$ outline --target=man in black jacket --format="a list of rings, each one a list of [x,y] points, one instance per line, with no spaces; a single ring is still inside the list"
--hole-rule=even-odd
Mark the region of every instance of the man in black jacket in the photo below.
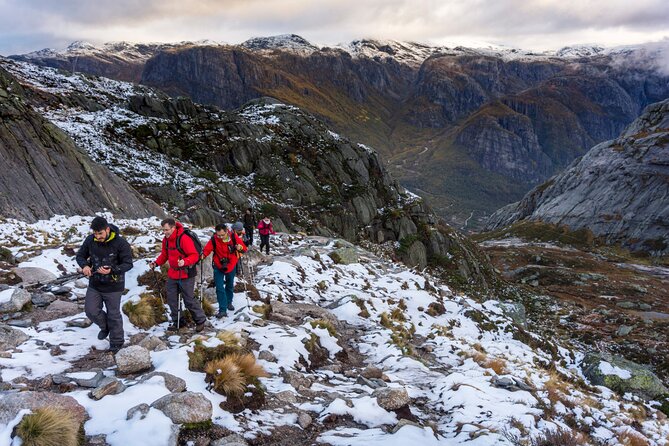
[[[110,351],[114,353],[118,352],[124,343],[124,333],[120,305],[120,300],[125,288],[124,274],[133,267],[132,252],[129,243],[121,236],[117,227],[109,224],[104,218],[98,216],[93,219],[91,226],[93,233],[86,238],[76,255],[77,262],[82,269],[85,276],[89,277],[89,284],[85,298],[85,312],[88,318],[101,328],[97,338],[101,340],[109,336],[110,344]],[[102,308],[104,303],[106,313]]]
[[[257,224],[255,216],[251,208],[248,208],[245,212],[243,219],[243,225],[245,232],[246,240],[243,240],[246,245],[250,248],[253,244],[253,238],[254,230]]]

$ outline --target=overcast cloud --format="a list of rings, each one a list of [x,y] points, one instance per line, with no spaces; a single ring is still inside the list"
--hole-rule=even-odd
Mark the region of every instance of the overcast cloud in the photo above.
[[[112,3],[89,0],[0,0],[0,54],[6,55],[27,52],[48,47],[60,49],[76,39],[97,43],[123,40],[137,42],[167,42],[208,39],[230,43],[239,43],[251,37],[290,33],[296,33],[317,44],[338,44],[361,38],[374,38],[417,41],[434,44],[486,42],[530,49],[555,49],[568,45],[583,43],[595,43],[610,46],[656,41],[669,36],[669,7],[665,0],[366,0],[199,0],[116,0]]]

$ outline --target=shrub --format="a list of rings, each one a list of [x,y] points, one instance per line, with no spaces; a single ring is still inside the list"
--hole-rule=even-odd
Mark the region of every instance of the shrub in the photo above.
[[[137,302],[128,301],[123,306],[123,311],[128,317],[131,323],[136,326],[143,329],[147,329],[168,320],[165,313],[165,308],[160,298],[154,296],[148,293],[145,293],[140,296],[140,300]]]
[[[252,384],[256,387],[259,387],[258,377],[267,377],[271,376],[257,363],[253,353],[239,354],[241,353],[232,353],[222,358],[211,361],[207,363],[204,370],[207,375],[206,381],[211,383],[215,391],[224,395],[236,397],[240,397],[245,393],[247,386]]]
[[[224,345],[232,347],[240,347],[239,339],[235,333],[226,330],[222,330],[216,334],[216,337],[224,343]]]
[[[207,363],[217,359],[221,359],[227,356],[235,353],[239,353],[241,348],[237,345],[219,345],[215,347],[208,347],[204,346],[199,343],[196,343],[193,352],[188,352],[189,362],[189,370],[199,372],[203,372]]]
[[[319,328],[326,329],[331,336],[336,337],[336,330],[332,323],[330,321],[323,319],[318,319],[310,322],[312,328]]]
[[[79,424],[69,413],[61,409],[48,407],[44,407],[35,411],[34,413],[24,416],[16,429],[17,436],[21,438],[24,446],[77,446],[78,442]]]

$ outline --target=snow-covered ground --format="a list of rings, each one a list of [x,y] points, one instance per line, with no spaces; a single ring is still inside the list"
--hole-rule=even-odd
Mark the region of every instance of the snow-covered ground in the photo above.
[[[212,319],[203,337],[167,336],[165,323],[145,331],[166,341],[170,349],[150,353],[155,370],[184,378],[190,391],[203,393],[213,404],[213,422],[251,439],[284,425],[295,426],[299,413],[308,412],[319,430],[317,442],[335,445],[395,445],[422,444],[511,445],[513,438],[527,439],[557,427],[589,432],[588,444],[617,445],[626,434],[636,436],[653,445],[669,445],[669,426],[665,417],[631,394],[621,398],[607,388],[574,384],[583,381],[578,367],[584,353],[558,348],[558,357],[518,339],[517,328],[505,314],[505,305],[495,300],[481,302],[453,292],[434,278],[355,247],[360,261],[347,265],[335,264],[328,254],[343,243],[331,239],[282,234],[274,239],[273,258],[250,257],[258,260],[254,282],[262,298],[269,297],[279,313],[280,307],[300,304],[327,309],[346,331],[333,334],[306,317],[294,325],[277,318],[261,321],[262,316],[249,308],[244,292],[235,294],[235,316],[222,320]],[[258,347],[254,354],[269,350],[277,360],[258,360],[271,377],[261,379],[269,398],[284,391],[295,396],[278,407],[231,414],[219,406],[226,398],[207,387],[203,373],[189,371],[187,352],[193,349],[195,338],[211,345],[221,342],[213,336],[221,329],[247,335]],[[84,316],[84,312],[70,317],[48,321],[21,330],[31,338],[10,354],[0,357],[1,380],[22,387],[22,378],[35,379],[70,370],[72,362],[87,356],[92,349],[105,350],[109,342],[96,340],[97,328],[66,327],[66,321]],[[141,403],[149,404],[169,392],[160,376],[141,382],[126,378],[127,391],[95,401],[83,389],[69,392],[87,411],[90,418],[85,424],[87,435],[105,434],[108,444],[127,446],[140,437],[144,444],[166,444],[172,422],[158,410],[152,408],[146,417],[126,420],[126,410]],[[58,217],[32,224],[10,221],[0,222],[0,244],[24,259],[19,266],[37,266],[59,274],[76,272],[73,258],[59,244],[77,245],[85,237],[91,217]],[[337,354],[344,348],[357,352],[364,364],[381,368],[387,387],[405,389],[411,399],[410,412],[417,421],[394,431],[401,415],[380,407],[369,381],[364,381],[345,363],[308,371],[309,353],[305,345],[314,335],[328,353],[330,366],[338,364]],[[127,237],[135,247],[147,250],[126,276],[127,292],[122,301],[137,300],[147,289],[137,284],[137,277],[146,271],[159,242],[159,222],[154,219],[114,221],[120,228],[137,227],[139,234]],[[282,372],[297,372],[313,382],[308,392],[282,378]],[[344,415],[352,421],[342,424],[323,423],[332,414]],[[144,331],[132,325],[124,314],[126,338]],[[0,444],[10,444],[10,429],[0,425]],[[53,357],[46,346],[60,346],[63,353]],[[511,389],[498,384],[505,380],[523,384]],[[202,240],[209,236],[209,230],[198,230]],[[438,302],[444,307],[437,311],[427,311]],[[113,365],[104,371],[109,376],[116,375]],[[79,295],[73,280],[65,284]]]

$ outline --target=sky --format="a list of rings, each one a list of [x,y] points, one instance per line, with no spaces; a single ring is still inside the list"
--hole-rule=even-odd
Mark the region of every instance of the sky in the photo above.
[[[275,0],[116,0],[112,3],[89,0],[0,0],[0,55],[24,53],[44,48],[62,49],[76,39],[96,44],[112,41],[151,42],[172,42],[207,39],[231,44],[240,43],[252,37],[292,33],[300,35],[315,44],[333,45],[363,38],[407,40],[437,45],[460,44],[487,44],[504,45],[533,50],[548,50],[576,44],[598,44],[604,46],[617,46],[669,39],[669,4],[664,0]]]

